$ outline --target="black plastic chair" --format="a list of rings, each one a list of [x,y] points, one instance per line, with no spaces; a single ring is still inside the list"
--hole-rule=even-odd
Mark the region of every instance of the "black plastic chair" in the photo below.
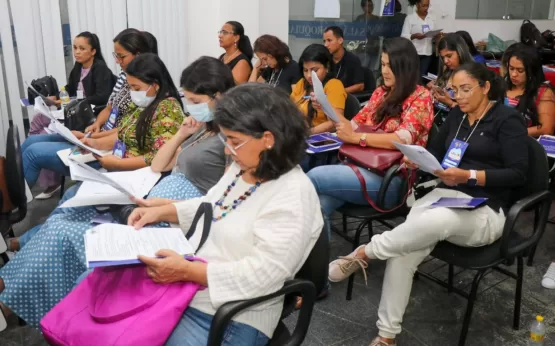
[[[376,88],[376,80],[373,73],[371,69],[363,67],[364,73],[364,91],[352,94],[358,99],[359,103],[367,102]]]
[[[359,100],[352,94],[347,94],[347,98],[345,104],[344,117],[348,120],[352,120],[359,112],[361,108],[361,106]]]
[[[0,214],[0,232],[3,237],[7,235],[14,236],[12,226],[24,219],[27,213],[27,199],[25,189],[25,182],[23,172],[23,165],[19,133],[17,125],[13,125],[8,131],[6,147],[6,161],[4,175],[5,176],[8,194],[15,208],[8,212]],[[0,254],[5,263],[9,260],[7,254]]]
[[[294,280],[287,281],[282,288],[272,294],[248,300],[229,302],[220,306],[213,318],[209,335],[208,346],[217,346],[221,345],[224,333],[231,319],[242,310],[281,296],[285,296],[284,305],[279,323],[268,345],[274,346],[289,345],[301,345],[307,333],[310,322],[314,304],[317,298],[317,294],[326,287],[328,278],[329,246],[329,240],[325,224],[323,229],[310,254]],[[292,335],[282,321],[295,310],[297,296],[302,296],[302,304],[294,331]]]
[[[406,217],[410,209],[405,205],[391,212],[383,213],[375,209],[369,205],[360,205],[347,203],[336,210],[342,215],[342,230],[338,231],[335,227],[331,227],[337,234],[349,242],[353,245],[353,251],[360,245],[360,238],[365,228],[369,229],[368,230],[369,239],[373,234],[373,222],[377,221],[392,230],[395,227],[387,221],[400,217]],[[385,204],[386,194],[388,189],[394,178],[398,176],[398,171],[399,165],[394,165],[386,171],[375,202],[381,209],[386,209]],[[352,218],[362,220],[357,227],[354,237],[349,237],[347,229],[347,218]],[[403,197],[406,195],[409,188],[408,182],[405,178],[400,186],[398,198],[396,204],[401,203]],[[355,274],[349,277],[346,297],[347,301],[352,299],[352,292]],[[438,127],[433,125],[429,133],[429,142],[439,133]]]
[[[518,191],[519,200],[512,206],[508,213],[501,238],[491,245],[474,248],[457,246],[446,241],[438,243],[430,255],[448,264],[448,282],[443,281],[429,274],[418,271],[414,277],[423,276],[447,288],[449,292],[454,292],[468,299],[468,303],[458,344],[460,346],[465,345],[478,287],[480,282],[488,270],[495,270],[516,279],[516,286],[513,321],[513,329],[518,330],[519,328],[523,278],[523,258],[529,256],[531,250],[535,248],[544,233],[551,205],[552,196],[548,189],[549,169],[544,148],[534,139],[528,136],[527,141],[529,156],[529,170],[525,186]],[[470,292],[468,293],[453,286],[454,266],[469,270],[477,271],[472,283]],[[523,212],[532,210],[535,214],[533,232],[531,236],[526,237],[518,233],[514,226]],[[497,266],[501,264],[511,265],[517,259],[517,275]]]

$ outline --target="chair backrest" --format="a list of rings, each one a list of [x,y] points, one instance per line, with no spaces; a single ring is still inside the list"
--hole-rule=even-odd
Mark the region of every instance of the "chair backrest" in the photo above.
[[[527,137],[528,155],[528,169],[526,183],[520,188],[517,191],[514,195],[514,202],[515,202],[523,198],[542,191],[548,190],[549,184],[549,168],[547,155],[542,145],[535,139],[531,137]]]
[[[23,170],[23,165],[19,133],[17,125],[13,125],[8,131],[6,147],[6,165],[4,174],[6,181],[9,197],[14,205],[18,210],[19,218],[23,219],[25,216],[27,208],[27,201],[25,189],[25,184]]]
[[[363,68],[364,72],[364,91],[372,91],[376,89],[376,80],[372,71],[370,68]]]
[[[433,123],[432,122],[432,126],[429,131],[428,135],[428,139],[427,143],[431,143],[439,133],[439,127],[437,124]]]
[[[345,105],[344,117],[348,120],[350,120],[360,112],[361,106],[359,100],[355,96],[351,94],[347,94],[347,97]]]
[[[323,217],[325,223],[322,231],[319,237],[305,262],[295,277],[298,279],[305,279],[313,282],[316,288],[316,292],[319,293],[326,287],[328,280],[329,247],[328,231],[329,227],[327,218]]]

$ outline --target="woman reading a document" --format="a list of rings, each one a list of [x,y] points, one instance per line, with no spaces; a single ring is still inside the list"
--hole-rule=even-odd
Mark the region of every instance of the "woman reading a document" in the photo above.
[[[372,237],[370,243],[361,246],[344,258],[331,262],[329,268],[329,280],[335,282],[342,281],[361,268],[365,268],[375,260],[387,260],[377,325],[379,332],[371,345],[395,345],[396,336],[401,332],[401,324],[410,295],[414,272],[419,264],[428,256],[438,242],[445,240],[461,246],[476,247],[491,244],[501,236],[505,220],[505,213],[513,199],[512,192],[526,181],[528,166],[528,149],[526,143],[527,130],[522,116],[516,111],[496,101],[502,100],[504,91],[500,79],[483,65],[472,62],[459,67],[453,74],[452,85],[458,106],[451,111],[438,136],[428,145],[428,149],[446,169],[434,173],[443,181],[438,187],[414,204],[405,222],[392,230]],[[427,208],[429,204],[442,197],[468,198],[473,197],[487,198],[486,205],[472,210],[454,209],[447,207]],[[408,166],[415,168],[409,161]]]
[[[42,316],[71,290],[77,277],[85,271],[84,244],[83,235],[90,226],[90,222],[97,213],[94,207],[81,207],[66,210],[59,208],[51,214],[42,227],[38,226],[25,236],[26,244],[19,239],[21,249],[12,261],[0,269],[0,302],[16,313],[30,325],[37,326]],[[144,167],[149,164],[158,150],[177,132],[184,117],[178,92],[163,62],[154,54],[146,53],[138,56],[127,66],[127,77],[131,90],[130,94],[133,103],[121,118],[117,134],[99,139],[97,148],[104,149],[118,142],[125,154],[122,159],[111,155],[99,159],[106,168],[128,170]],[[66,197],[77,190],[78,186],[67,192]]]
[[[300,269],[322,231],[323,223],[314,188],[299,166],[306,147],[306,135],[308,131],[304,118],[282,90],[267,85],[247,84],[232,89],[217,102],[213,118],[221,131],[218,136],[226,146],[226,153],[232,156],[234,162],[219,182],[203,197],[159,207],[136,209],[129,218],[129,224],[137,228],[162,221],[178,223],[184,232],[188,230],[198,207],[205,201],[214,205],[214,212],[208,239],[196,255],[206,260],[207,264],[186,261],[183,257],[166,250],[159,253],[163,259],[141,258],[147,266],[147,273],[155,282],[168,283],[187,280],[196,282],[208,287],[197,293],[167,342],[168,346],[204,345],[207,341],[211,321],[218,307],[227,302],[259,297],[276,291]],[[245,310],[233,318],[223,344],[237,346],[266,345],[278,323],[284,300],[279,299],[270,303]]]

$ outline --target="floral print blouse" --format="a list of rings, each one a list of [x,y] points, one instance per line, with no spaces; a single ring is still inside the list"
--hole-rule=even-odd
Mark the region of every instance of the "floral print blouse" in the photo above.
[[[417,86],[416,90],[402,103],[402,112],[400,116],[388,117],[380,124],[375,121],[377,111],[387,97],[387,91],[383,86],[377,88],[372,95],[368,103],[352,120],[359,126],[370,126],[375,127],[379,125],[378,129],[382,130],[387,133],[395,133],[407,144],[413,144],[422,146],[426,146],[428,138],[428,132],[432,126],[434,117],[433,108],[433,101],[430,93],[424,86]]]
[[[143,156],[147,165],[149,165],[159,149],[170,139],[175,135],[183,122],[184,114],[179,102],[174,98],[167,98],[159,103],[156,109],[151,122],[151,130],[147,135],[145,142],[145,149],[140,151],[136,137],[136,132],[137,122],[143,109],[132,103],[129,106],[126,113],[120,117],[118,131],[118,139],[124,143],[126,148],[125,158],[129,158]]]

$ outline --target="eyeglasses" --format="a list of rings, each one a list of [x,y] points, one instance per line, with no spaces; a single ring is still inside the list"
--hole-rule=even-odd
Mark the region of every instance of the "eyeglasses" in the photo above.
[[[121,55],[118,54],[114,52],[112,54],[115,60],[118,61],[124,61],[122,60],[126,58],[126,57],[130,55],[131,54]]]
[[[235,34],[234,32],[230,32],[225,30],[221,30],[217,32],[219,34],[217,35],[222,35],[223,36],[231,34]]]
[[[230,145],[227,141],[227,137],[223,134],[220,132],[219,134],[218,132],[218,137],[221,141],[230,151],[233,155],[237,155],[237,150],[238,150],[253,139],[254,138],[251,138],[238,145],[234,147]]]
[[[474,90],[481,85],[478,85],[474,87],[469,89],[467,88],[460,89],[455,91],[453,91],[455,99],[456,98],[461,98],[465,99],[470,97],[473,91]]]

